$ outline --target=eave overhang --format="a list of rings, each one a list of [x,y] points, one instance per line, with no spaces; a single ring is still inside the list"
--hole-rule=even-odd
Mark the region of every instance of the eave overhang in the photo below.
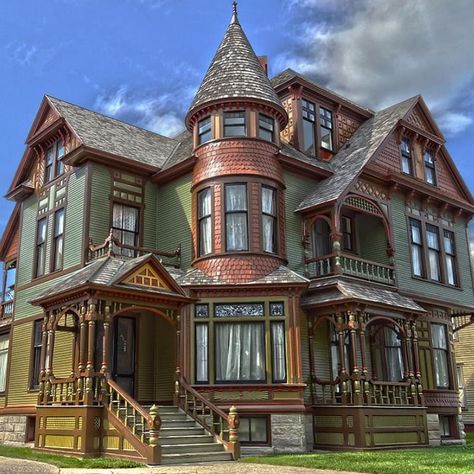
[[[191,156],[191,157],[171,167],[161,171],[156,172],[151,178],[153,182],[160,184],[165,183],[171,180],[188,173],[192,171],[196,162],[196,156]]]
[[[6,258],[10,256],[6,254],[14,236],[16,230],[18,229],[20,212],[20,208],[19,204],[16,204],[6,226],[0,241],[0,261],[5,261]]]
[[[30,181],[25,181],[14,188],[8,192],[5,196],[6,199],[17,202],[17,203],[22,201],[26,198],[30,196],[34,193],[35,189],[33,185]]]

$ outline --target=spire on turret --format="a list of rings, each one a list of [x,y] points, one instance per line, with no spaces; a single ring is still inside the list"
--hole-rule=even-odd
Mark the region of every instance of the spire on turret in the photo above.
[[[238,23],[238,4],[236,0],[234,0],[232,5],[233,7],[233,12],[231,22],[231,24],[236,23]]]

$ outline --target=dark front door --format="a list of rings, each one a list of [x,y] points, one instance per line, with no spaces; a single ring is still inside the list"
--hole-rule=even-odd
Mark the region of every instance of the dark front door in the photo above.
[[[122,389],[130,395],[134,397],[134,384],[136,341],[136,320],[133,318],[120,316],[115,318],[115,326],[113,359],[113,378]]]

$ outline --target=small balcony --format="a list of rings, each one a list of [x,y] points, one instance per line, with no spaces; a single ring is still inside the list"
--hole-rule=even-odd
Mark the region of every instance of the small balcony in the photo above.
[[[315,257],[306,259],[306,275],[310,278],[317,278],[342,274],[351,276],[365,280],[390,285],[395,285],[395,270],[394,266],[380,263],[368,260],[351,255],[343,253],[339,255],[333,254],[321,257]]]

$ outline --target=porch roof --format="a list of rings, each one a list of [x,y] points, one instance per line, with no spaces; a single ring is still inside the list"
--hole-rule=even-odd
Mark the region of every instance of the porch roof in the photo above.
[[[180,276],[182,272],[176,268],[164,267],[153,254],[146,254],[139,257],[127,259],[119,257],[107,256],[93,261],[89,263],[83,268],[72,273],[66,275],[58,280],[54,285],[38,295],[29,302],[35,305],[39,305],[45,302],[88,285],[92,286],[95,288],[99,287],[129,290],[137,290],[152,294],[178,297],[184,300],[188,299],[185,295],[181,287],[176,283],[176,279]],[[148,262],[158,267],[163,275],[171,284],[169,288],[145,286],[133,284],[129,282],[123,282],[124,278],[132,272],[137,269]]]
[[[340,302],[344,302],[352,300],[367,302],[393,307],[418,313],[426,313],[426,310],[411,299],[401,295],[398,292],[376,286],[370,286],[350,281],[337,278],[313,281],[308,288],[316,292],[305,297],[302,301],[302,306],[308,307]]]

